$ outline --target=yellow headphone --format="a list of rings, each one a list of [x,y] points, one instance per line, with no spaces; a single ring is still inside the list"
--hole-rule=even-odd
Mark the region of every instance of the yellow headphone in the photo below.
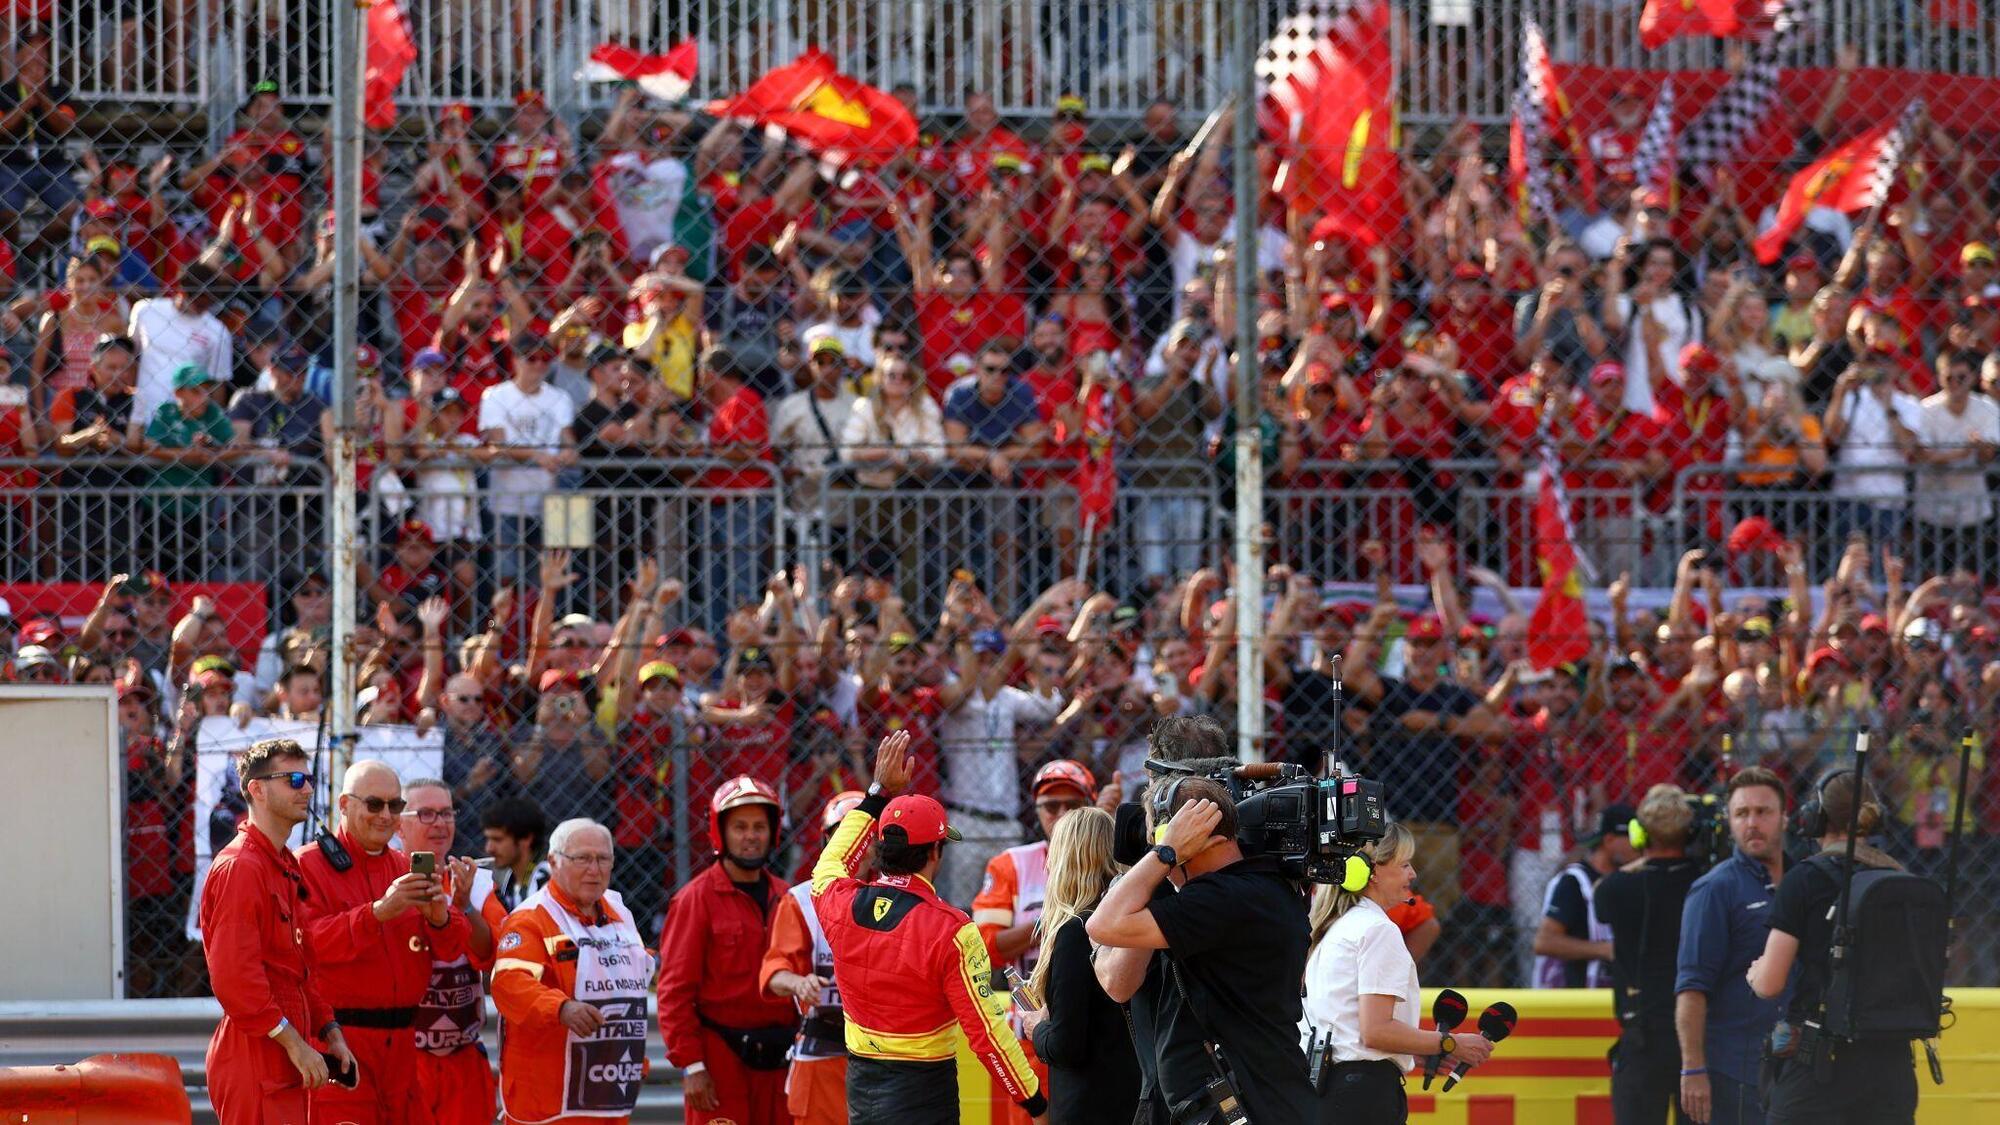
[[[1634,815],[1627,825],[1627,840],[1635,850],[1643,851],[1647,847],[1648,835],[1638,816]]]
[[[1364,890],[1371,878],[1374,870],[1372,860],[1364,849],[1350,855],[1345,859],[1342,879],[1338,887],[1345,892],[1357,894]]]

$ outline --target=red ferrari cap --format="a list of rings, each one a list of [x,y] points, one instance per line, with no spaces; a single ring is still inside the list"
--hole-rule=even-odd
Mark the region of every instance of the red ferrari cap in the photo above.
[[[880,821],[882,833],[900,832],[911,845],[933,844],[941,839],[962,840],[961,834],[947,823],[945,809],[936,799],[919,794],[905,794],[892,799],[884,810]]]

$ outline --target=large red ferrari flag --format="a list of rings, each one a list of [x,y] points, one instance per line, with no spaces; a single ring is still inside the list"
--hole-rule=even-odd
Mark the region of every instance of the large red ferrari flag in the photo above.
[[[1583,659],[1589,652],[1590,640],[1583,586],[1583,565],[1572,542],[1566,495],[1562,487],[1560,470],[1545,450],[1540,491],[1534,515],[1534,530],[1538,565],[1543,577],[1543,591],[1530,617],[1527,649],[1531,665],[1540,671]]]
[[[1708,37],[1725,38],[1740,37],[1752,33],[1765,8],[1764,0],[1647,0],[1640,19],[1641,43],[1649,50],[1658,48],[1673,39],[1683,37]]]
[[[1767,265],[1777,262],[1790,238],[1799,230],[1812,208],[1823,207],[1849,213],[1881,205],[1888,197],[1916,116],[1921,112],[1921,101],[1912,102],[1902,113],[1841,144],[1794,176],[1781,201],[1772,227],[1757,238],[1753,248],[1759,261]]]
[[[1289,64],[1273,69],[1268,106],[1276,110],[1276,128],[1282,131],[1288,152],[1281,192],[1294,211],[1323,214],[1322,229],[1334,230],[1364,247],[1380,242],[1382,231],[1397,227],[1403,215],[1388,13],[1387,0],[1375,0],[1344,12],[1315,33],[1305,53],[1272,42],[1266,52],[1289,56]],[[1299,39],[1302,28],[1285,33]]]
[[[719,116],[743,118],[781,129],[808,149],[838,163],[881,164],[917,142],[917,123],[907,108],[888,93],[840,73],[833,59],[817,49],[809,49],[791,63],[769,71],[736,97],[712,103],[709,110]]]

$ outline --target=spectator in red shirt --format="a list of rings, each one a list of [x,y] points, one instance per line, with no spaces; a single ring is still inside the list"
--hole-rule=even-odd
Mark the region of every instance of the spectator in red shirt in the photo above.
[[[705,768],[690,790],[706,786],[710,778],[741,775],[776,778],[784,776],[791,747],[791,729],[795,714],[790,695],[778,689],[781,678],[790,676],[790,646],[782,644],[769,648],[754,645],[742,648],[735,654],[732,684],[706,704],[702,714],[714,725],[714,744],[704,748]],[[780,662],[786,665],[781,677]]]
[[[943,160],[946,170],[945,188],[962,199],[969,199],[987,186],[987,172],[995,155],[1004,152],[1018,158],[1027,170],[1033,171],[1033,147],[1002,124],[992,96],[984,92],[972,92],[966,96],[964,113],[965,131],[944,149]]]
[[[908,632],[893,632],[871,648],[862,671],[862,686],[856,709],[867,741],[876,741],[898,730],[910,731],[909,760],[913,778],[912,791],[934,796],[939,787],[937,722],[947,710],[938,689],[918,683],[921,652],[918,640]]]
[[[970,252],[954,247],[933,261],[927,207],[920,200],[915,217],[897,211],[897,235],[912,273],[912,291],[921,346],[921,364],[931,396],[941,398],[956,379],[972,371],[979,349],[991,341],[1004,338],[1019,342],[1027,330],[1025,307],[1019,297],[1005,290],[1005,270],[989,263],[982,277]]]
[[[1439,300],[1432,305],[1431,315],[1436,332],[1457,342],[1462,369],[1472,377],[1480,398],[1488,398],[1511,366],[1514,341],[1513,311],[1494,291],[1484,270],[1475,263],[1463,262],[1455,265]]]
[[[1655,388],[1656,418],[1663,435],[1672,473],[1679,474],[1692,466],[1721,464],[1729,460],[1728,439],[1747,415],[1736,375],[1713,350],[1698,342],[1689,342],[1679,354],[1681,381],[1664,380]],[[1687,490],[1708,498],[1700,502],[1699,524],[1709,542],[1720,542],[1724,536],[1720,498],[1725,482],[1720,474],[1694,475],[1687,480]],[[1657,480],[1649,496],[1649,508],[1664,510],[1674,497],[1673,477]]]
[[[705,433],[707,457],[729,465],[708,470],[698,486],[707,493],[702,544],[707,555],[708,598],[711,628],[720,631],[729,614],[741,603],[755,600],[769,566],[768,550],[774,512],[770,473],[762,466],[774,461],[764,400],[749,388],[733,354],[721,347],[711,347],[700,357],[700,382],[710,413]]]
[[[1660,478],[1669,470],[1659,426],[1653,417],[1628,412],[1622,404],[1627,374],[1622,364],[1607,361],[1597,365],[1591,373],[1584,401],[1570,415],[1562,429],[1562,455],[1565,465],[1589,465],[1588,472],[1568,474],[1573,499],[1588,516],[1578,524],[1584,550],[1604,574],[1638,573],[1644,556],[1641,528],[1632,498],[1633,489]]]
[[[529,200],[538,199],[569,165],[574,147],[566,125],[561,119],[550,112],[542,94],[536,90],[522,90],[514,96],[515,111],[509,133],[494,146],[493,171],[516,179]]]

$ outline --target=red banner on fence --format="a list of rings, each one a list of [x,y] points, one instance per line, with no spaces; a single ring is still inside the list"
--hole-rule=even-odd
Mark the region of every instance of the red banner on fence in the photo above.
[[[229,642],[235,651],[238,667],[247,669],[253,664],[267,630],[269,611],[266,588],[258,583],[177,583],[173,588],[174,603],[169,618],[177,623],[188,611],[196,597],[210,597],[227,627]],[[0,598],[5,598],[17,621],[34,616],[52,616],[60,619],[67,633],[74,634],[95,607],[104,590],[101,583],[16,583],[0,585]]]

